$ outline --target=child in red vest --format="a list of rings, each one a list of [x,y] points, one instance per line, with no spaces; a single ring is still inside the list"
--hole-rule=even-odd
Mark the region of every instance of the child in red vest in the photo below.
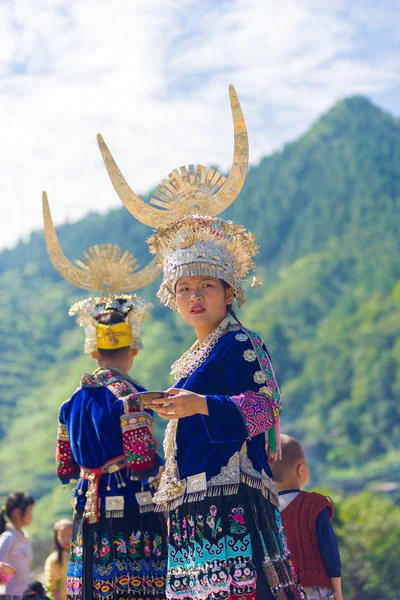
[[[287,543],[299,575],[300,581],[306,592],[308,600],[318,600],[331,597],[335,600],[343,600],[341,588],[341,562],[336,538],[331,525],[331,521],[333,514],[333,505],[330,498],[315,492],[302,491],[309,481],[309,471],[303,448],[299,442],[290,436],[281,434],[282,458],[270,465],[278,488],[281,513],[283,523],[287,538]]]

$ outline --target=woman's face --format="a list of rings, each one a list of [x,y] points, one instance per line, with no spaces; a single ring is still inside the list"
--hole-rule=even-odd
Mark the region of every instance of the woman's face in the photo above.
[[[65,550],[69,551],[71,542],[72,532],[72,527],[68,525],[67,525],[60,527],[57,531],[57,540],[62,549]]]
[[[233,292],[232,288],[226,288],[221,280],[214,277],[204,276],[190,276],[180,278],[176,285],[176,300],[179,311],[185,321],[189,324],[196,328],[209,327],[213,328],[219,324],[226,315],[228,305],[232,304],[233,300]]]

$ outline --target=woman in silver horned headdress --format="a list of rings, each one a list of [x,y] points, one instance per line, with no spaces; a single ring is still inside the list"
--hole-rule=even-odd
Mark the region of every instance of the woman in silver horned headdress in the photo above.
[[[287,548],[279,510],[278,493],[267,461],[279,456],[279,418],[281,410],[280,393],[268,351],[261,337],[238,322],[231,306],[235,300],[239,307],[246,301],[242,281],[254,267],[253,259],[258,249],[254,235],[243,227],[215,216],[235,200],[245,180],[248,152],[246,127],[235,91],[232,86],[230,92],[235,131],[234,162],[228,178],[199,165],[173,171],[169,181],[164,180],[155,193],[151,204],[161,206],[162,210],[146,205],[129,188],[101,138],[100,147],[110,176],[119,195],[134,216],[146,223],[158,227],[157,232],[149,238],[150,249],[163,267],[164,277],[158,295],[162,303],[177,311],[196,333],[197,341],[171,368],[176,382],[169,392],[168,407],[163,400],[154,400],[153,405],[160,415],[169,421],[164,442],[166,463],[158,491],[153,498],[159,511],[168,511],[170,527],[167,586],[167,597],[176,599],[251,600],[272,598],[296,600],[306,598],[297,581]],[[268,438],[268,457],[265,447],[266,434]]]

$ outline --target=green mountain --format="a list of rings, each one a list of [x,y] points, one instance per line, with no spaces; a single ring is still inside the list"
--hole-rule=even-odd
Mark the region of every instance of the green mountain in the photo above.
[[[400,439],[400,123],[364,98],[355,97],[343,100],[319,120],[305,136],[251,168],[241,198],[223,215],[254,230],[260,241],[259,269],[265,284],[261,290],[248,292],[249,301],[240,314],[245,325],[262,333],[272,355],[284,396],[283,429],[299,436],[304,441],[311,461],[312,483],[352,491],[368,487],[374,490],[400,477]],[[58,407],[75,389],[81,372],[92,367],[91,359],[83,356],[83,333],[67,315],[69,304],[84,295],[58,277],[47,257],[42,232],[32,234],[30,241],[0,253],[1,319],[0,405],[1,409],[0,496],[15,488],[31,491],[39,500],[34,529],[37,535],[46,536],[53,519],[67,510],[69,493],[61,491],[54,474],[54,445]],[[169,365],[193,340],[192,332],[178,317],[157,303],[155,284],[142,294],[155,302],[150,321],[143,327],[144,350],[135,361],[133,375],[151,389],[169,385]],[[104,216],[93,214],[77,223],[58,228],[62,248],[73,260],[88,246],[101,242],[117,243],[134,252],[144,266],[149,259],[144,241],[150,230],[133,220],[123,207]]]

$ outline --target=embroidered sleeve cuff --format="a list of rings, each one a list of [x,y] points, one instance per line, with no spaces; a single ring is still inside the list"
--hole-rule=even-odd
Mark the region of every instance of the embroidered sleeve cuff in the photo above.
[[[316,533],[322,555],[328,576],[331,578],[341,576],[341,563],[339,550],[336,537],[331,524],[331,509],[327,507],[318,514],[316,521]]]
[[[243,418],[241,414],[231,399],[224,396],[212,395],[206,395],[209,414],[208,416],[203,416],[203,420],[209,437],[212,443],[218,443],[236,441],[244,441],[248,436]]]
[[[128,464],[132,471],[139,471],[147,469],[151,467],[154,461],[158,445],[156,440],[152,434],[153,422],[153,418],[146,412],[135,412],[137,413],[124,414],[121,418],[121,424],[124,453],[128,461]]]
[[[263,394],[252,391],[248,391],[231,397],[241,414],[247,430],[247,437],[252,438],[267,431],[273,427],[279,417],[279,409],[276,402]]]
[[[63,485],[67,483],[72,479],[79,477],[79,468],[73,456],[70,443],[65,425],[59,423],[56,454],[56,468],[57,474]]]
[[[327,573],[329,578],[340,578],[341,576],[341,568],[337,568],[335,569],[327,569]]]

